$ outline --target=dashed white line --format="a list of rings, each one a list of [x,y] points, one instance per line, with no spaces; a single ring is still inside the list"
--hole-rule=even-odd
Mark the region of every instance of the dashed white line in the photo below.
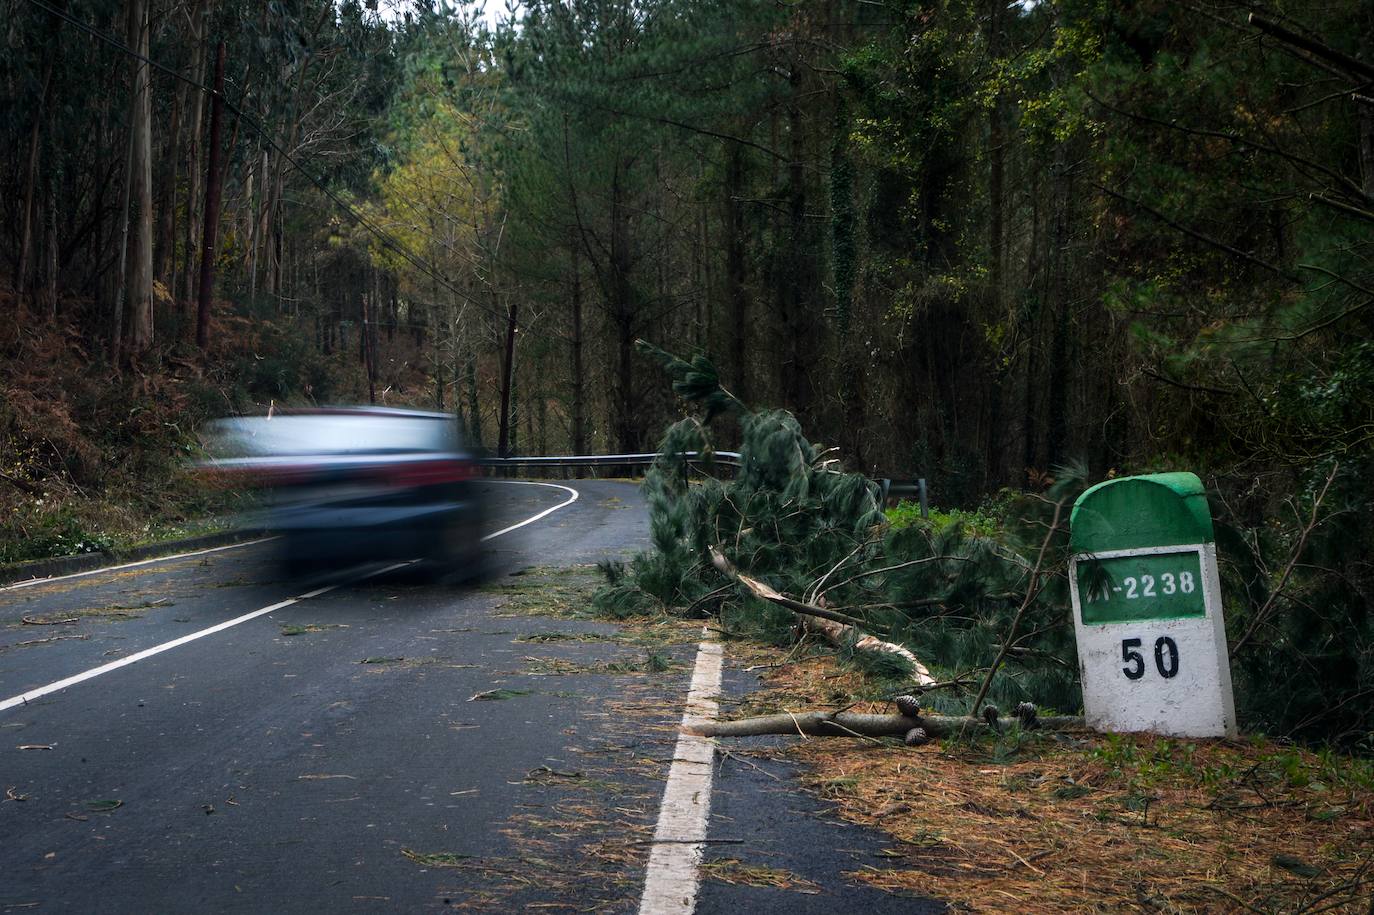
[[[699,647],[682,722],[683,731],[678,738],[654,836],[639,913],[643,915],[691,915],[695,908],[699,879],[698,870],[707,833],[714,766],[715,740],[685,732],[695,723],[714,720],[717,714],[722,662],[722,645],[707,630]]]
[[[317,597],[348,583],[365,580],[413,564],[420,560],[410,560],[390,565],[349,580],[325,586],[248,613],[100,666],[4,700],[0,702],[0,712],[24,704],[167,651],[311,598]],[[559,484],[543,483],[527,483],[565,490],[572,494],[568,499],[527,519],[482,537],[482,541],[490,540],[535,522],[576,501],[579,495],[576,490]],[[95,571],[105,571],[145,564],[140,562]],[[227,547],[220,547],[181,555],[191,556]],[[41,579],[46,582],[58,579]],[[525,481],[500,481],[510,483]],[[77,575],[95,574],[91,572]],[[168,559],[179,557],[162,557]]]

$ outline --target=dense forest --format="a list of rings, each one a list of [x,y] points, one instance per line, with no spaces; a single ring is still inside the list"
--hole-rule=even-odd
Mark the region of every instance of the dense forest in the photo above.
[[[710,356],[739,402],[791,411],[812,440],[836,446],[846,467],[872,475],[927,478],[938,505],[973,507],[1004,489],[1039,491],[1073,461],[1094,478],[1155,470],[1194,469],[1208,482],[1220,533],[1254,564],[1234,579],[1257,612],[1247,640],[1286,624],[1309,642],[1308,665],[1338,641],[1336,677],[1372,682],[1368,616],[1374,416],[1374,7],[1356,0],[1315,3],[1044,0],[585,0],[523,3],[495,15],[435,0],[0,0],[0,312],[0,510],[7,542],[78,539],[161,512],[193,513],[198,495],[176,472],[205,418],[278,404],[359,401],[454,410],[471,439],[501,453],[628,452],[654,447],[682,406],[636,340]]]

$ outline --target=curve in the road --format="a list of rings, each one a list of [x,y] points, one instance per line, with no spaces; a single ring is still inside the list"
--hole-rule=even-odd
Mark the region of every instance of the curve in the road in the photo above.
[[[542,511],[529,518],[495,532],[485,535],[480,538],[482,542],[486,542],[535,522],[577,501],[579,493],[570,487],[559,484],[548,483],[533,481],[503,481],[493,481],[496,482],[517,485],[531,485],[562,489],[570,494],[569,498],[563,502]]]

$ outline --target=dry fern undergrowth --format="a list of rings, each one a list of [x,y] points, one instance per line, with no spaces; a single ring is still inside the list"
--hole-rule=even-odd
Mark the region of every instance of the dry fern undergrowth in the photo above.
[[[1137,910],[1167,912],[1374,912],[1374,763],[1263,740],[1170,740],[1151,736],[1009,734],[972,742],[945,741],[916,751],[889,741],[801,737],[784,755],[804,765],[808,787],[833,803],[842,819],[883,831],[893,838],[883,866],[866,867],[845,876],[886,890],[940,898],[966,911],[1073,912]],[[761,688],[738,713],[839,707],[868,686],[827,658],[805,658],[761,670]],[[883,703],[858,703],[853,710],[884,711]],[[746,665],[768,662],[755,650]]]

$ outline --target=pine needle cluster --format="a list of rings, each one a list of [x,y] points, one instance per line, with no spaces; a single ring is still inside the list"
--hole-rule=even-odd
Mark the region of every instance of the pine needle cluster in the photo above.
[[[946,711],[963,711],[1005,643],[1011,642],[988,698],[1011,706],[1023,700],[1070,712],[1078,707],[1077,669],[1061,558],[1068,531],[1048,524],[1057,500],[1062,506],[1082,480],[1073,472],[1043,496],[1008,499],[1004,529],[992,535],[959,521],[892,526],[883,511],[876,484],[861,475],[843,471],[833,451],[810,442],[792,414],[776,410],[751,410],[719,385],[715,367],[702,355],[685,360],[644,344],[640,350],[658,358],[673,379],[675,391],[702,411],[667,430],[645,482],[653,547],[624,563],[603,565],[606,582],[596,597],[602,611],[619,616],[661,613],[717,617],[727,633],[783,644],[798,638],[797,617],[788,610],[754,596],[712,566],[707,550],[717,545],[742,572],[793,598],[842,612],[860,622],[863,630],[909,647],[949,687],[927,696],[928,704]],[[716,462],[712,420],[733,413],[740,431],[739,466],[733,472]],[[910,673],[851,650],[846,655],[874,676],[876,688]],[[1044,545],[1055,561],[1034,562]],[[1023,606],[1016,633],[1011,626]]]

